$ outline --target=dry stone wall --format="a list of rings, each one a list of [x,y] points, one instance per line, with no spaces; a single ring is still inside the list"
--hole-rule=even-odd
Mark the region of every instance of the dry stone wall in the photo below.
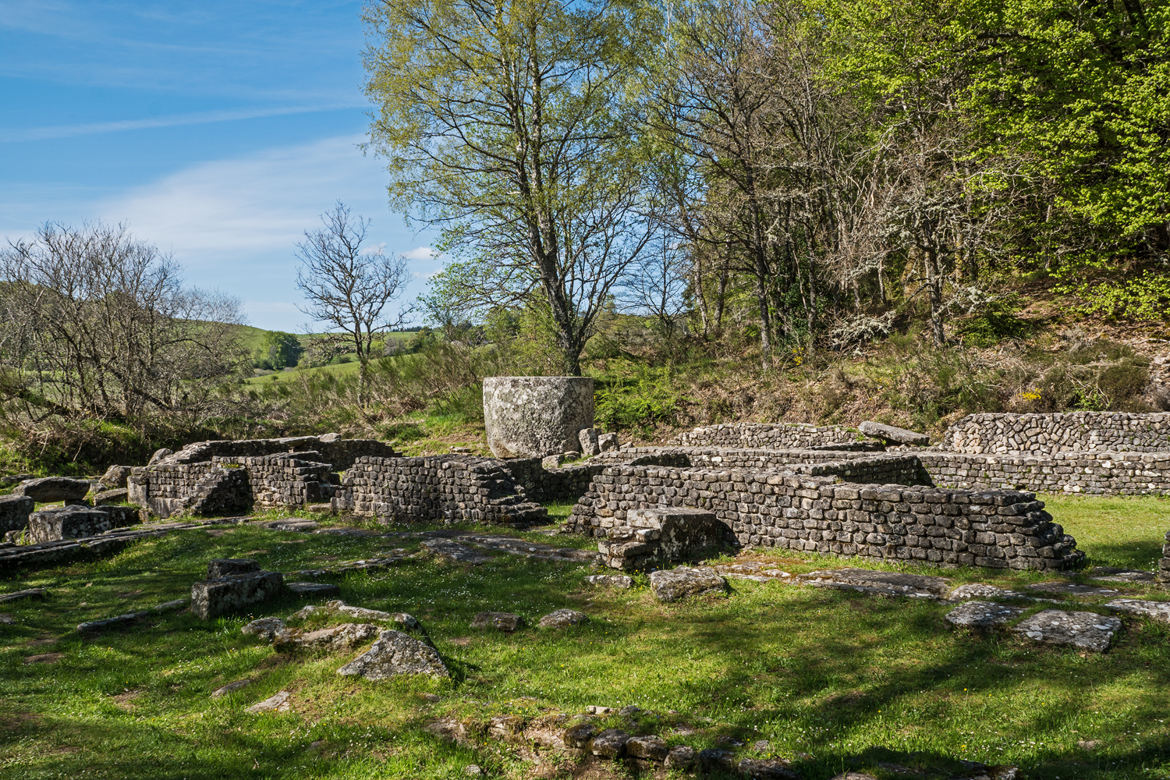
[[[568,520],[568,530],[604,537],[610,529],[628,525],[628,510],[655,507],[691,507],[711,511],[732,530],[740,544],[882,559],[922,561],[946,565],[971,565],[997,568],[1055,570],[1078,567],[1084,556],[1032,494],[1012,491],[977,492],[894,485],[874,485],[837,482],[831,477],[749,471],[614,465],[597,477]]]
[[[317,453],[304,452],[295,457],[285,454],[251,457],[225,458],[221,457],[213,458],[213,463],[227,467],[240,466],[247,470],[251,502],[254,507],[268,508],[287,507],[293,508],[327,500],[333,496],[333,486],[330,480],[332,469],[330,464],[316,461]]]
[[[1113,495],[1170,495],[1170,451],[1152,453],[1132,452],[1072,452],[1043,455],[1020,453],[1011,454],[979,455],[928,450],[914,453],[937,485],[953,488],[978,489],[1025,489],[1037,492]]]
[[[1097,451],[1110,452],[1153,452],[1170,451],[1170,413],[1073,412],[1056,414],[1011,414],[985,413],[969,415],[959,420],[946,431],[940,444],[942,450],[975,454],[1029,453],[1038,454]]]
[[[131,503],[149,508],[152,513],[165,518],[181,512],[193,515],[211,516],[230,515],[249,511],[253,503],[247,470],[238,466],[207,462],[187,464],[161,464],[152,467],[134,467],[128,480],[128,497]]]
[[[452,456],[408,458],[361,457],[347,472],[333,500],[335,509],[376,517],[388,522],[415,523],[439,521],[448,522],[463,521],[520,525],[543,521],[548,517],[544,507],[530,500],[503,461],[472,456]]]
[[[738,423],[699,427],[679,435],[673,443],[683,446],[747,449],[806,449],[812,447],[838,447],[844,445],[880,448],[880,444],[862,441],[866,438],[857,430],[841,426],[821,427],[803,424],[778,423],[774,424]]]
[[[211,461],[215,457],[228,458],[251,457],[292,453],[313,453],[315,458],[331,465],[335,470],[342,471],[349,468],[360,457],[370,456],[381,457],[395,457],[399,454],[389,445],[375,440],[343,439],[334,433],[320,436],[311,436],[241,440],[213,440],[193,443],[162,459],[163,464],[192,464]]]

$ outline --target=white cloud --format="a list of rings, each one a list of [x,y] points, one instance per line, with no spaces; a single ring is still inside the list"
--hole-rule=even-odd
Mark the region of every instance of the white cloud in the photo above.
[[[402,253],[402,256],[409,261],[415,261],[430,260],[438,257],[438,252],[430,246],[419,246]]]

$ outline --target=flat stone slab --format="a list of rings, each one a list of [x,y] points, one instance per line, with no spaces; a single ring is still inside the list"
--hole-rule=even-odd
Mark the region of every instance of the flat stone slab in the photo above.
[[[1120,629],[1122,623],[1118,618],[1103,616],[1092,612],[1053,610],[1046,610],[1026,618],[1011,630],[1036,642],[1071,646],[1095,652],[1105,652],[1109,647],[1116,631]]]
[[[312,520],[299,518],[286,518],[278,520],[265,522],[260,524],[263,527],[271,530],[308,533],[317,530],[319,526],[317,522]]]
[[[367,621],[380,621],[393,622],[407,630],[418,630],[422,628],[418,620],[408,613],[394,613],[348,605],[338,599],[319,606],[313,605],[307,606],[292,615],[293,619],[304,620],[315,614],[341,615]]]
[[[92,484],[87,480],[64,477],[44,477],[23,481],[13,489],[13,495],[26,496],[39,503],[45,503],[59,501],[74,501],[83,499],[89,492]]]
[[[288,582],[284,584],[288,591],[293,594],[302,597],[320,597],[335,596],[340,594],[340,587],[335,584],[327,583],[305,582]]]
[[[379,627],[371,624],[355,623],[346,623],[338,625],[307,632],[296,629],[282,631],[274,636],[273,647],[280,652],[339,652],[353,649],[373,641],[380,631]]]
[[[1038,583],[1025,586],[1028,590],[1043,593],[1061,596],[1079,598],[1104,598],[1118,595],[1118,591],[1114,589],[1073,583],[1061,582],[1052,582]]]
[[[651,590],[660,601],[671,602],[692,596],[715,593],[725,593],[728,589],[726,580],[713,569],[706,567],[677,567],[679,568],[651,572],[649,576]]]
[[[249,573],[260,572],[260,567],[257,561],[250,559],[213,559],[208,563],[207,579],[211,580],[218,579]]]
[[[800,575],[796,578],[799,583],[816,587],[825,587],[849,590],[870,594],[916,598],[941,599],[949,592],[949,584],[945,578],[896,572],[889,572],[852,568],[816,571]]]
[[[1153,572],[1121,569],[1112,567],[1095,567],[1088,572],[1091,578],[1102,581],[1126,583],[1150,583],[1156,581],[1156,576]]]
[[[265,641],[272,642],[274,637],[286,630],[286,625],[284,621],[279,618],[273,617],[267,617],[254,620],[248,623],[241,628],[241,632],[247,635],[256,636]]]
[[[242,574],[228,578],[208,580],[194,583],[192,587],[191,599],[192,611],[202,619],[210,619],[227,613],[245,609],[279,595],[284,589],[283,576],[278,572],[261,571]]]
[[[924,446],[929,445],[931,439],[928,435],[907,429],[871,421],[863,421],[858,428],[865,435],[891,443],[915,446]]]
[[[48,595],[48,591],[43,588],[32,588],[0,594],[0,603],[31,599],[42,600],[46,599]]]
[[[514,632],[524,625],[524,619],[517,614],[504,612],[483,611],[476,614],[471,624],[471,629],[493,629],[508,633]]]
[[[436,676],[448,677],[450,673],[436,650],[432,647],[399,631],[385,629],[368,651],[339,669],[338,674],[344,676],[359,676],[369,680],[380,680],[408,674],[426,674]]]
[[[291,693],[287,691],[281,691],[271,697],[246,708],[246,713],[255,714],[272,711],[281,712],[287,712],[291,707]]]
[[[1123,599],[1111,600],[1105,604],[1106,607],[1115,611],[1146,617],[1164,623],[1170,623],[1170,602],[1134,599]]]
[[[964,603],[947,614],[945,618],[951,625],[964,628],[984,630],[994,628],[1002,625],[1022,614],[1023,609],[985,601],[972,600]]]
[[[588,616],[584,613],[570,609],[558,609],[544,616],[539,620],[538,625],[544,628],[564,628],[580,624],[588,620]]]
[[[1009,599],[1013,598],[1030,599],[1031,597],[1021,592],[983,583],[975,583],[958,586],[945,597],[949,601],[963,601],[975,599]]]
[[[492,560],[492,556],[485,554],[465,545],[446,539],[433,539],[422,542],[422,546],[432,554],[439,558],[455,562],[476,565]]]
[[[793,575],[770,564],[757,561],[743,561],[729,564],[721,564],[713,566],[714,570],[725,577],[760,582],[779,581],[790,580]]]
[[[35,509],[35,501],[28,496],[9,495],[0,497],[0,534],[22,530],[28,526],[28,521],[31,514]]]
[[[617,575],[603,574],[601,575],[589,575],[585,577],[586,584],[596,587],[601,587],[623,589],[629,589],[633,587],[634,582],[632,578],[626,575]]]

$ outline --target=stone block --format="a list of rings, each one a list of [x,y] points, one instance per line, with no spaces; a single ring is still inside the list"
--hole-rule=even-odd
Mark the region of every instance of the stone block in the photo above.
[[[88,480],[63,477],[44,477],[23,481],[13,491],[13,495],[26,496],[39,503],[62,501],[81,501],[89,492],[92,486]]]
[[[653,593],[660,601],[671,602],[692,596],[716,593],[725,593],[728,589],[726,580],[711,568],[705,567],[681,567],[673,569],[655,571],[650,574],[650,586]]]
[[[194,583],[192,587],[191,606],[192,612],[202,619],[209,619],[225,614],[242,611],[281,595],[284,590],[283,575],[278,572],[257,571],[234,575],[219,579],[211,579]]]
[[[31,497],[16,495],[0,496],[0,535],[12,531],[18,531],[28,527],[30,516],[35,508],[35,502]]]
[[[486,377],[483,384],[484,413],[489,447],[497,457],[539,457],[577,450],[580,445],[578,436],[581,429],[592,428],[594,411],[593,379],[584,377]]]
[[[259,563],[251,559],[213,559],[208,563],[207,576],[208,580],[222,579],[243,574],[255,573],[260,571]]]
[[[111,511],[124,508],[118,507],[105,507],[93,508],[77,505],[48,509],[33,513],[29,518],[28,534],[32,543],[39,543],[94,536],[113,529],[136,524],[140,522],[138,511],[131,507],[129,512]]]
[[[902,428],[871,421],[864,421],[859,426],[859,430],[866,435],[890,443],[914,446],[927,446],[931,442],[928,435]]]

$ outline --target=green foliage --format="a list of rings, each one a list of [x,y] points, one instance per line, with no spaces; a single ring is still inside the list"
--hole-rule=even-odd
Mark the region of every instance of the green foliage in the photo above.
[[[989,347],[1007,339],[1018,339],[1024,337],[1033,330],[1032,324],[1016,315],[1018,302],[1015,296],[1002,296],[994,300],[979,313],[959,320],[955,325],[956,332],[964,342],[977,347]]]
[[[611,431],[631,431],[643,436],[648,435],[655,426],[671,419],[680,405],[681,400],[672,384],[673,375],[669,369],[643,368],[635,377],[618,379],[602,384],[595,393],[595,419],[599,427]]]
[[[273,370],[279,370],[290,367],[296,366],[304,350],[299,338],[292,334],[279,331],[266,331],[258,348],[253,354],[253,364],[258,368]]]

